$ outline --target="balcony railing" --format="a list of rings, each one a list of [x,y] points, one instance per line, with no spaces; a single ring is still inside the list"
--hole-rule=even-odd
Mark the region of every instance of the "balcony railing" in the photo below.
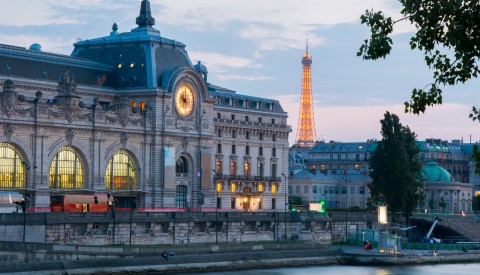
[[[281,177],[277,177],[257,176],[252,176],[236,175],[232,175],[216,174],[218,175],[214,175],[214,179],[217,180],[234,180],[253,181],[274,181],[279,182],[281,181]]]

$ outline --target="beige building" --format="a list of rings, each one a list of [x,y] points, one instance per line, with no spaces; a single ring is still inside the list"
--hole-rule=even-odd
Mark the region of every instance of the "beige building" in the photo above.
[[[7,45],[0,45],[0,84],[1,92],[0,125],[3,130],[0,136],[0,190],[15,190],[28,196],[27,208],[32,211],[50,211],[51,201],[61,201],[66,194],[112,194],[117,208],[135,207],[141,210],[211,210],[217,207],[222,210],[274,211],[285,202],[286,182],[279,176],[288,171],[288,136],[292,129],[287,124],[287,114],[276,100],[238,94],[234,91],[216,86],[207,81],[207,68],[200,63],[193,65],[183,43],[163,37],[154,26],[155,20],[151,14],[149,1],[143,0],[136,22],[138,27],[128,32],[119,32],[116,23],[106,36],[77,42],[70,57],[41,51],[41,45],[33,44],[29,49]]]

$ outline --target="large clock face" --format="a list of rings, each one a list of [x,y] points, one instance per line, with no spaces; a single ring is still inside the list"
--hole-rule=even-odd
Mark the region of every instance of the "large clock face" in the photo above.
[[[184,117],[189,116],[192,112],[194,108],[195,99],[195,95],[190,86],[183,84],[177,90],[175,98],[175,104],[177,111],[180,115]]]

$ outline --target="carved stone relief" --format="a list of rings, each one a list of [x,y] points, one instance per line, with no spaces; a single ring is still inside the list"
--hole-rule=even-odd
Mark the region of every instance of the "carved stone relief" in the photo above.
[[[8,124],[3,127],[4,129],[4,134],[8,141],[11,141],[11,138],[15,130],[15,126],[12,125],[12,124]]]

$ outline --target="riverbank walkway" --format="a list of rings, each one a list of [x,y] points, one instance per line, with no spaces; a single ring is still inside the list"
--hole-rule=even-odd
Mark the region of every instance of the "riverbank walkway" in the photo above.
[[[237,270],[260,268],[271,268],[316,265],[332,265],[353,264],[376,265],[417,264],[471,262],[480,262],[480,251],[473,250],[466,252],[460,251],[405,250],[400,253],[393,254],[389,253],[381,253],[376,249],[369,251],[357,246],[333,246],[328,250],[311,250],[246,252],[226,253],[214,253],[198,255],[184,255],[177,253],[172,257],[165,259],[161,254],[148,257],[117,259],[106,259],[46,262],[40,263],[27,263],[5,264],[0,265],[0,273],[7,274],[122,274],[165,273],[169,274]]]

